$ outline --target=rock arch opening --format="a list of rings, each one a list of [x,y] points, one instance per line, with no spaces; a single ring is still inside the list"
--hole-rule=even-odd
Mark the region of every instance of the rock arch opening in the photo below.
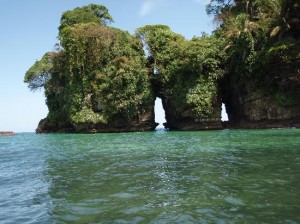
[[[158,97],[157,97],[155,101],[155,106],[154,110],[155,114],[155,122],[159,124],[158,125],[155,130],[158,130],[165,129],[164,123],[166,122],[166,118],[165,111],[162,104],[162,99]]]
[[[221,118],[222,121],[225,122],[229,121],[228,115],[226,109],[225,105],[226,104],[222,103]]]

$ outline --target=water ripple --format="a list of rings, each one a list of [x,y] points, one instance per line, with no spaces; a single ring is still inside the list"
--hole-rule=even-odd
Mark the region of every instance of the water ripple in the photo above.
[[[87,135],[48,135],[18,134],[10,138],[0,138],[0,223],[300,223],[299,213],[300,159],[300,130],[294,130],[232,131],[192,132],[155,132]]]

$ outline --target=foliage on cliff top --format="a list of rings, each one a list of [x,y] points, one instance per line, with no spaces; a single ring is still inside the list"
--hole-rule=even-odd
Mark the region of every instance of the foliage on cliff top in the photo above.
[[[28,83],[28,87],[33,91],[37,90],[43,87],[51,77],[52,70],[53,68],[53,64],[50,59],[48,53],[46,53],[41,59],[41,60],[35,62],[33,66],[25,73],[24,80],[25,83]]]
[[[57,52],[52,52],[47,54],[30,68],[25,77],[25,82],[29,83],[29,87],[33,89],[37,86],[39,87],[43,86],[45,90],[46,100],[49,111],[47,118],[48,124],[55,126],[68,123],[73,125],[77,131],[94,128],[96,125],[105,124],[120,116],[125,120],[138,120],[144,104],[145,105],[151,104],[153,100],[153,95],[150,86],[142,45],[138,39],[132,36],[127,32],[111,27],[106,26],[107,21],[112,21],[111,17],[105,7],[101,6],[90,5],[88,6],[74,9],[63,14],[59,31],[59,37],[60,43]],[[37,80],[41,80],[42,84],[36,86]],[[42,79],[47,74],[48,79]]]
[[[82,7],[78,7],[72,10],[69,10],[63,13],[60,21],[59,32],[60,34],[64,28],[72,26],[76,24],[93,23],[95,23],[101,25],[108,25],[113,22],[113,19],[109,13],[108,9],[105,6],[101,5],[94,4],[90,4]]]
[[[182,36],[171,31],[169,27],[162,25],[155,25],[153,26],[147,26],[137,29],[136,33],[141,39],[147,49],[148,57],[148,65],[151,70],[156,93],[169,101],[172,101],[176,108],[176,112],[180,117],[184,110],[190,109],[194,112],[194,116],[199,118],[212,116],[216,108],[218,99],[218,81],[223,75],[223,71],[221,67],[221,62],[222,58],[220,52],[218,40],[213,37],[204,36],[200,38],[194,38],[191,40],[187,40]]]
[[[277,94],[279,87],[282,95],[291,93],[288,87],[294,87],[291,89],[300,89],[300,84],[294,81],[300,79],[299,68],[299,57],[300,25],[300,5],[298,0],[267,0],[263,1],[259,0],[211,0],[207,8],[207,12],[215,16],[215,21],[219,24],[219,28],[215,31],[215,35],[219,38],[223,40],[223,46],[226,51],[225,64],[226,71],[232,82],[236,82],[231,86],[240,86],[241,91],[245,92],[241,86],[255,86],[248,89],[247,91],[254,91],[253,88],[261,88],[265,90],[267,94]],[[287,71],[281,71],[282,69]]]

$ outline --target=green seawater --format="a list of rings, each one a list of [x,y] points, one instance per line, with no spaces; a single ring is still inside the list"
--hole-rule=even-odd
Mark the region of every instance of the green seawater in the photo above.
[[[163,131],[139,133],[101,134],[82,135],[78,134],[57,134],[39,135],[28,133],[0,137],[0,224],[13,223],[292,223],[300,223],[300,129],[282,129],[280,130],[233,130],[194,132],[173,132]]]

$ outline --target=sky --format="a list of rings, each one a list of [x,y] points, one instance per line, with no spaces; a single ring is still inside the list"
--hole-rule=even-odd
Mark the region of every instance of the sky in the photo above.
[[[115,21],[112,26],[128,31],[133,34],[136,29],[145,25],[160,24],[168,25],[174,32],[179,33],[189,39],[195,36],[201,36],[202,32],[210,33],[215,29],[211,17],[207,16],[205,9],[208,0],[97,0],[28,0],[24,1],[16,0],[1,0],[0,13],[0,22],[1,26],[0,41],[0,131],[29,132],[33,132],[41,119],[46,117],[48,112],[43,91],[37,92],[31,92],[23,81],[26,71],[48,51],[52,51],[57,40],[59,22],[63,12],[69,10],[92,3],[106,6]],[[164,118],[164,113],[162,108],[158,106],[156,109],[156,118],[158,122],[163,122]]]

